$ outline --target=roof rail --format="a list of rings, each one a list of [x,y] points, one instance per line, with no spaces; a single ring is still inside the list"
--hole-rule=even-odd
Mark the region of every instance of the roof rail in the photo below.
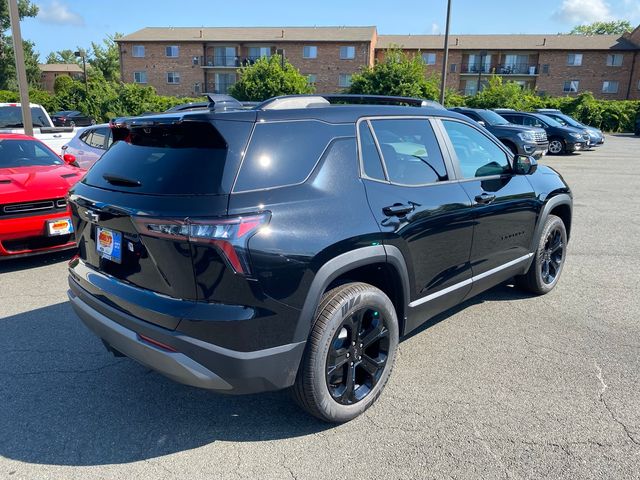
[[[340,103],[349,104],[388,105],[405,105],[417,107],[427,107],[444,108],[438,102],[412,97],[356,94],[310,94],[308,95],[291,95],[274,97],[266,100],[258,105],[256,109],[263,110],[267,110],[287,108],[303,108],[320,106],[326,102],[330,104]]]

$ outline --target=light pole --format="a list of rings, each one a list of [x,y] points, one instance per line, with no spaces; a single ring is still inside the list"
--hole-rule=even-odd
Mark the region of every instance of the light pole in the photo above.
[[[19,90],[24,131],[26,135],[33,136],[33,128],[29,97],[28,86],[25,67],[23,47],[21,35],[19,13],[17,4],[17,0],[8,0],[10,18],[12,33],[17,78]]]
[[[449,34],[450,22],[451,0],[448,0],[447,4],[446,23],[445,29],[444,50],[444,54],[442,72],[441,79],[440,102],[444,106],[446,83],[446,79],[448,64],[448,46]]]
[[[82,59],[83,66],[84,78],[86,97],[88,98],[88,84],[87,80],[86,63],[86,52],[83,50],[79,50],[74,52],[75,57],[81,57]]]

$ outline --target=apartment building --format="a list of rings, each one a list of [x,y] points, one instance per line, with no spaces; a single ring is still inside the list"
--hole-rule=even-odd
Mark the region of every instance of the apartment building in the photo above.
[[[305,75],[318,91],[329,92],[338,91],[350,85],[352,75],[364,65],[373,65],[376,36],[376,27],[308,27],[222,28],[145,28],[119,39],[121,74],[124,81],[154,86],[161,95],[192,96],[206,92],[225,93],[237,80],[239,67],[251,64],[260,58],[278,54],[285,57]]]
[[[440,75],[444,55],[442,35],[377,35],[376,26],[359,27],[145,28],[119,39],[122,77],[124,81],[153,86],[162,95],[192,96],[207,92],[225,93],[237,81],[239,68],[275,54],[282,55],[305,75],[318,92],[337,92],[349,86],[354,73],[383,59],[388,48],[400,48],[412,55],[420,55],[426,64],[426,74]],[[485,85],[492,74],[498,74],[527,88],[551,95],[573,95],[590,90],[598,98],[617,99],[640,99],[640,26],[625,36],[606,35],[591,36],[573,35],[451,35],[447,85],[470,96]]]
[[[41,77],[40,82],[43,89],[53,93],[54,89],[55,79],[60,76],[64,75],[76,79],[82,78],[83,70],[76,63],[68,64],[54,63],[56,64],[39,64],[39,68],[41,73]]]
[[[585,36],[581,35],[450,35],[447,85],[467,95],[474,95],[479,87],[483,87],[491,75],[496,74],[531,89],[554,96],[573,95],[590,90],[597,97],[607,99],[640,99],[640,40],[640,27],[626,36],[608,35]],[[443,37],[434,35],[379,35],[376,47],[376,60],[382,60],[388,48],[399,48],[411,55],[421,55],[426,64],[427,75],[434,74],[440,75],[444,56]]]

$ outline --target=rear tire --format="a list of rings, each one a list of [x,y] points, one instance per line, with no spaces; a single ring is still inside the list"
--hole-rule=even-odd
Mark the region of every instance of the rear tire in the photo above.
[[[542,295],[551,291],[557,283],[561,274],[566,256],[566,251],[567,239],[566,228],[562,220],[558,217],[554,215],[549,215],[546,221],[540,237],[533,261],[527,273],[516,278],[518,286],[535,294]]]
[[[380,289],[364,283],[349,283],[337,287],[324,294],[317,311],[315,320],[295,382],[291,390],[295,402],[313,416],[328,422],[346,422],[360,415],[374,403],[381,393],[391,373],[398,345],[399,331],[396,313],[391,301]]]

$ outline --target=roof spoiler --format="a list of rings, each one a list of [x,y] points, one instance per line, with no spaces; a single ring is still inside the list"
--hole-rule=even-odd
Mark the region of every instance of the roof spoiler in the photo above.
[[[209,102],[208,106],[209,110],[214,111],[235,110],[244,108],[243,107],[242,103],[233,97],[225,94],[205,93],[204,95],[206,96]]]

